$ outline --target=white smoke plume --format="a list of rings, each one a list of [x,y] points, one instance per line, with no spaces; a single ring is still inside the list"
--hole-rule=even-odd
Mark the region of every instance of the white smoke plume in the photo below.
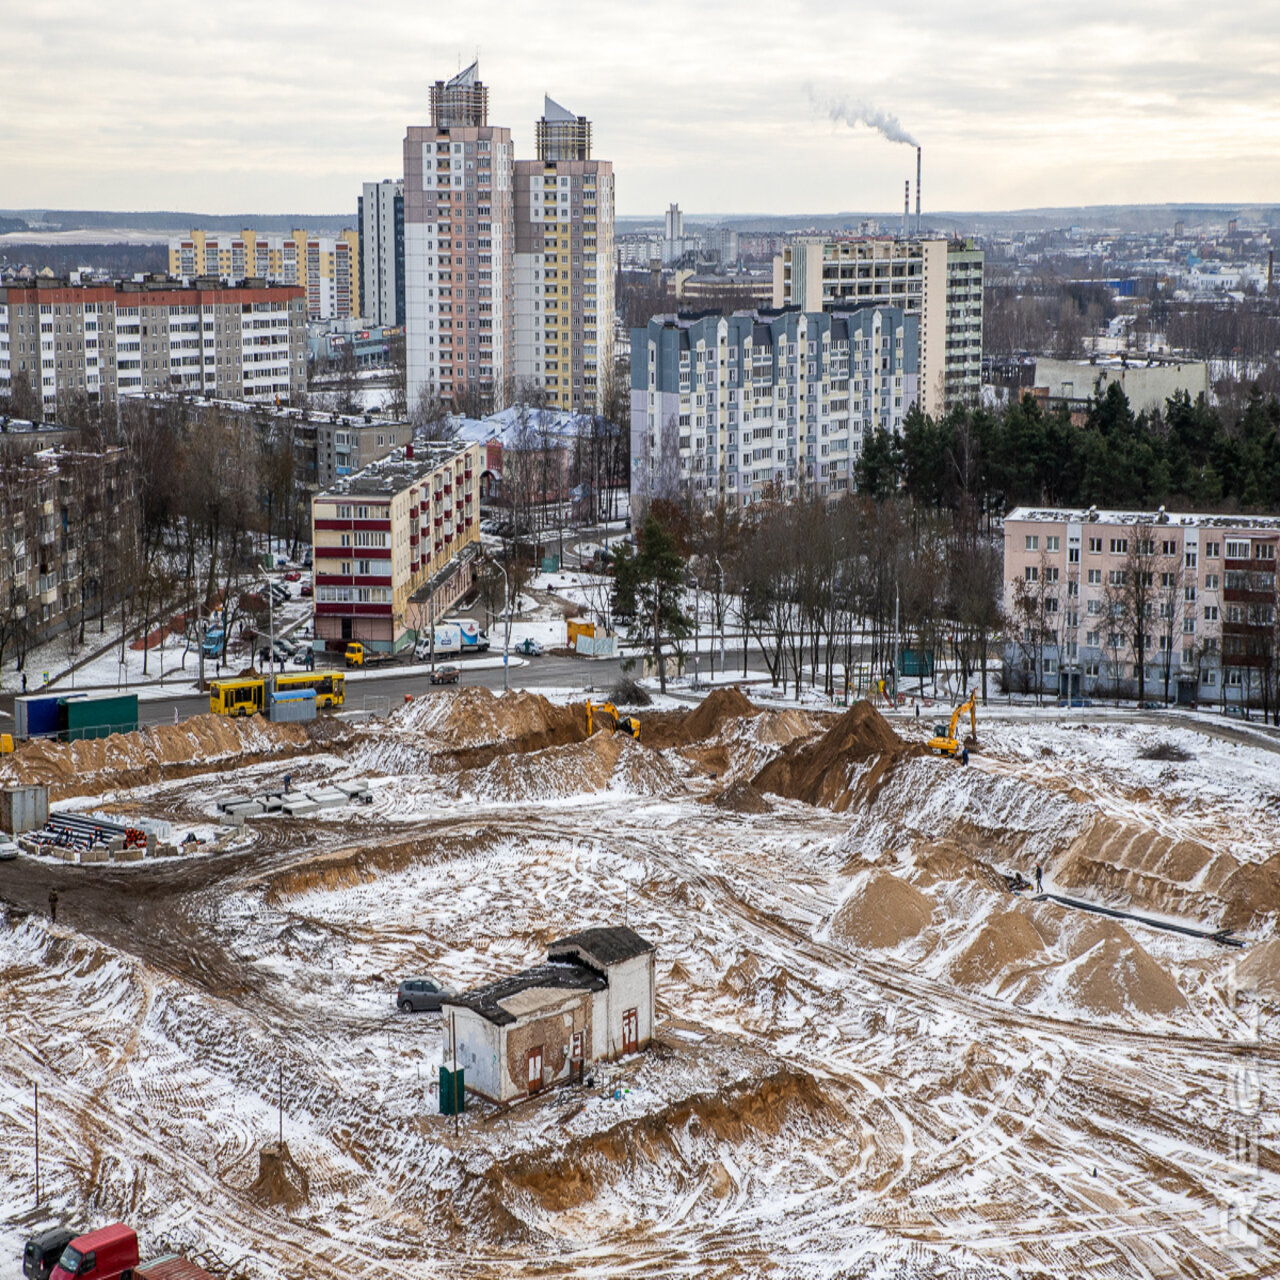
[[[850,127],[860,123],[879,132],[889,141],[918,147],[918,142],[902,125],[896,115],[864,102],[842,100],[827,105],[827,111],[832,121],[845,123]]]

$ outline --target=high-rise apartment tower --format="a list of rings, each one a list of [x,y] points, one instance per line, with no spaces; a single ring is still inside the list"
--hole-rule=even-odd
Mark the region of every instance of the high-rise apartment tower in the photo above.
[[[431,125],[408,127],[404,147],[405,305],[408,398],[411,408],[425,389],[462,408],[473,395],[481,405],[502,406],[513,369],[513,318],[510,311],[514,257],[513,156],[510,130],[488,124],[488,94],[474,63],[448,81],[435,83],[431,91]]]
[[[531,391],[555,408],[600,412],[612,359],[614,300],[614,182],[611,162],[591,158],[591,124],[547,97],[536,130],[539,158],[515,163],[515,372],[519,391]]]

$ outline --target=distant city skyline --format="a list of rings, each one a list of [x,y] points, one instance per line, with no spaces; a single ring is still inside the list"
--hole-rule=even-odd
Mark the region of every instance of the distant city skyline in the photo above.
[[[13,73],[0,79],[0,206],[117,209],[198,208],[213,214],[353,209],[363,182],[399,175],[405,126],[429,120],[428,87],[478,56],[494,123],[511,127],[517,158],[531,158],[544,92],[594,123],[596,152],[616,165],[618,216],[656,215],[673,200],[689,211],[772,214],[900,208],[904,179],[915,180],[915,152],[888,135],[913,136],[924,146],[923,208],[978,211],[1082,204],[1280,201],[1280,85],[1268,69],[1280,61],[1280,8],[1254,0],[1235,6],[1230,23],[1207,20],[1200,6],[1138,2],[1121,8],[1090,0],[1045,13],[997,0],[957,10],[932,0],[901,10],[810,3],[770,6],[750,0],[690,8],[663,0],[640,9],[566,1],[549,9],[504,2],[451,10],[392,0],[362,13],[327,3],[223,4],[216,8],[142,0],[115,12],[82,0],[56,2],[6,15],[6,64]]]

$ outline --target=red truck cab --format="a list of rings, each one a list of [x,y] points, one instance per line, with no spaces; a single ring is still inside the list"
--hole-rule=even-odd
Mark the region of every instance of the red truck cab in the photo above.
[[[116,1280],[139,1265],[139,1254],[137,1238],[133,1229],[122,1223],[117,1223],[75,1238],[66,1248],[50,1276],[50,1280]]]

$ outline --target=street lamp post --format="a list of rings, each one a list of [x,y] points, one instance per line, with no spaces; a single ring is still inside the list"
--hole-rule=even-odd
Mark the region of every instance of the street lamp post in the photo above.
[[[725,650],[724,617],[725,610],[723,572],[720,562],[717,557],[713,560],[717,571],[717,605],[720,634],[720,666],[722,678],[725,672]]]
[[[509,580],[505,566],[500,561],[491,561],[501,571],[504,581],[504,612],[505,616],[503,658],[504,692],[509,690],[509,650],[511,626],[511,605],[509,589]]]

